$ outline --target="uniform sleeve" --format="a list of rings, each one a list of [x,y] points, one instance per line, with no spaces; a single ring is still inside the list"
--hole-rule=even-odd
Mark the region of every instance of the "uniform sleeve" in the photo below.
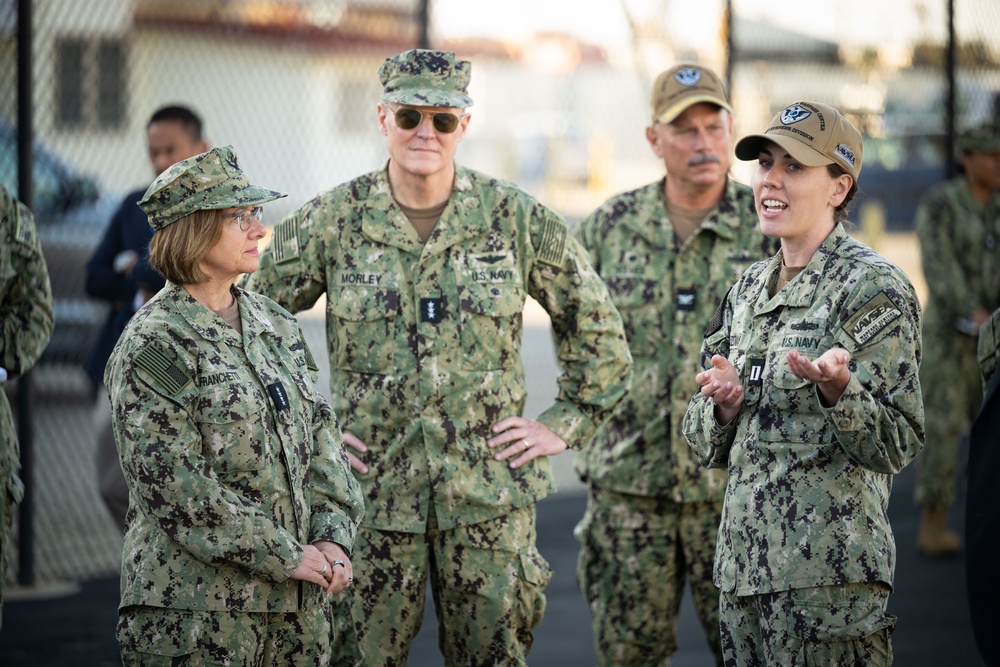
[[[319,221],[315,216],[323,216],[311,205],[306,205],[288,216],[275,226],[270,243],[262,254],[258,271],[247,275],[243,281],[243,287],[251,291],[266,295],[291,312],[296,313],[311,308],[326,290],[326,278],[327,256],[323,235],[317,232]]]
[[[0,355],[0,364],[11,377],[24,373],[34,365],[49,342],[54,326],[51,286],[46,263],[41,250],[32,212],[4,191],[0,195],[0,232],[7,247],[0,252],[0,256],[9,258],[6,266],[0,266]]]
[[[850,352],[852,377],[842,396],[833,407],[820,407],[833,427],[836,438],[847,455],[861,466],[878,473],[893,474],[900,472],[918,453],[924,443],[924,414],[918,375],[920,359],[921,327],[920,307],[912,287],[889,274],[861,279],[839,311],[845,314],[834,332],[835,341]]]
[[[572,231],[572,235],[580,244],[584,250],[594,270],[599,274],[601,269],[599,261],[600,257],[598,244],[595,231],[597,224],[597,212],[594,212],[575,226]]]
[[[120,345],[109,364],[105,379],[112,404],[119,453],[132,500],[149,520],[155,523],[166,536],[201,562],[214,565],[224,562],[247,569],[256,576],[279,582],[289,578],[302,559],[302,548],[293,535],[276,524],[253,503],[224,484],[201,451],[206,444],[190,409],[196,399],[189,391],[193,381],[189,364],[165,342],[136,342],[125,353]],[[231,438],[252,438],[257,424],[237,421],[228,426]]]
[[[700,387],[697,387],[683,419],[682,432],[703,465],[709,468],[727,468],[729,455],[735,437],[739,415],[724,425],[719,424],[714,415],[715,404],[712,398],[701,396]],[[700,366],[703,370],[711,367],[711,358],[716,354],[728,358],[730,354],[730,333],[732,317],[732,295],[735,290],[731,289],[722,302],[707,329],[700,353]],[[696,384],[692,376],[692,384]]]
[[[529,292],[549,313],[557,348],[557,355],[563,372],[559,380],[560,391],[556,402],[539,416],[539,420],[556,433],[571,447],[586,441],[631,386],[632,362],[621,317],[611,300],[604,283],[592,267],[581,244],[568,234],[565,223],[553,213],[539,206],[539,224],[534,238],[535,260],[530,272]]]
[[[969,284],[963,271],[963,265],[955,241],[960,232],[955,226],[962,223],[957,218],[959,212],[954,202],[950,201],[947,190],[939,189],[931,192],[921,200],[917,213],[916,227],[921,253],[922,270],[925,277],[930,301],[945,308],[954,316],[970,314],[979,304],[973,291],[958,287]]]
[[[314,450],[310,467],[311,515],[311,541],[326,540],[336,542],[350,552],[353,546],[358,524],[361,520],[364,508],[360,487],[351,469],[343,443],[341,429],[332,409],[322,396],[317,393],[316,400],[317,409],[313,420]]]

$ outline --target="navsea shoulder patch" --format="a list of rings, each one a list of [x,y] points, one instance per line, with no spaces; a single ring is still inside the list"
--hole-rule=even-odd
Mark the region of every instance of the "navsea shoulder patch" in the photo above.
[[[566,224],[554,218],[546,218],[542,232],[540,245],[537,250],[537,257],[540,262],[553,266],[561,267],[564,254],[567,231]]]
[[[135,365],[148,373],[172,396],[178,395],[192,380],[185,369],[176,363],[176,357],[162,348],[147,344],[134,358]]]
[[[887,294],[883,290],[868,301],[843,324],[842,328],[858,345],[864,345],[890,324],[901,316],[902,312]]]

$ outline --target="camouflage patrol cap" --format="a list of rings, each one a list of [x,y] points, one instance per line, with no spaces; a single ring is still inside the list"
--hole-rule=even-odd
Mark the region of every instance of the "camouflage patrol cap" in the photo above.
[[[379,70],[379,78],[383,86],[383,101],[416,106],[459,108],[463,109],[473,105],[473,100],[468,96],[467,89],[471,75],[471,62],[457,59],[454,53],[445,51],[414,49],[386,59]]]
[[[230,145],[216,148],[176,163],[161,174],[149,187],[138,205],[148,215],[149,223],[157,231],[196,211],[246,207],[263,203],[287,196],[283,193],[251,184],[238,165],[237,157]]]
[[[669,123],[691,106],[698,103],[711,103],[732,113],[725,89],[720,79],[713,71],[696,64],[681,64],[661,73],[654,84],[651,100],[654,123]]]
[[[761,145],[766,141],[772,141],[786,151],[796,160],[806,166],[824,166],[830,164],[838,164],[857,182],[862,163],[863,145],[861,134],[839,111],[827,105],[811,102],[797,102],[781,110],[771,121],[763,134],[748,135],[736,143],[735,153],[738,158],[746,161],[758,159]]]
[[[1000,150],[1000,125],[995,120],[967,130],[959,135],[957,143],[959,150],[964,153],[971,152],[994,152]]]

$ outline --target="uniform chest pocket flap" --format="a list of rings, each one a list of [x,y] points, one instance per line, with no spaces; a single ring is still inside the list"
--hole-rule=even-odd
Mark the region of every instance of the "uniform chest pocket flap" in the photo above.
[[[329,312],[336,320],[333,345],[336,367],[361,372],[391,374],[398,370],[396,351],[408,349],[399,327],[400,296],[397,290],[379,288],[343,287],[328,308]]]
[[[774,415],[774,419],[761,424],[760,434],[761,440],[797,443],[830,443],[833,438],[832,430],[826,426],[826,417],[820,410],[818,393],[814,384],[793,374],[789,368],[786,357],[787,351],[780,351],[776,355],[774,372],[770,379],[765,378],[762,390],[762,401],[766,401],[766,411],[770,414]]]
[[[195,416],[202,438],[202,452],[209,460],[214,471],[219,475],[264,469],[271,464],[270,426],[267,422],[265,408],[265,398],[241,387],[232,392],[223,400],[216,391],[205,392],[197,398],[198,404]]]
[[[473,370],[490,370],[509,367],[518,362],[525,294],[522,285],[511,283],[482,283],[472,282],[462,287],[462,293],[459,300],[461,309],[461,337],[464,367]]]

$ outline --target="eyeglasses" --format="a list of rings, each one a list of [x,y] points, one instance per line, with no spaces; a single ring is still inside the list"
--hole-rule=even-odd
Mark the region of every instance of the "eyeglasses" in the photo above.
[[[235,218],[242,232],[248,232],[254,220],[259,222],[262,221],[262,206],[257,205],[248,210],[244,210],[237,213],[224,214],[223,218]]]
[[[419,126],[424,117],[431,117],[435,131],[445,134],[454,133],[458,127],[461,117],[447,112],[427,112],[408,107],[402,107],[394,112],[396,126],[404,130],[410,130]]]

